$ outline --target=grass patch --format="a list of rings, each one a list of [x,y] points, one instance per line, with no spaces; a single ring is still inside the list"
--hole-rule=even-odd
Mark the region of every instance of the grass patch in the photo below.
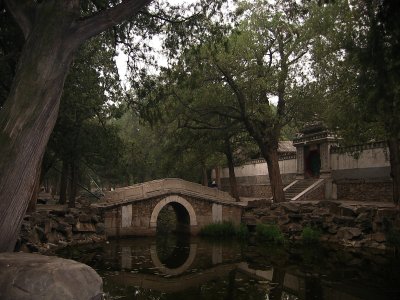
[[[277,225],[257,224],[256,229],[256,234],[259,239],[263,241],[265,241],[272,242],[278,244],[282,244],[286,241],[283,234]]]
[[[236,228],[236,235],[239,239],[244,240],[248,239],[249,235],[249,231],[246,225],[242,224],[240,224],[240,226]]]
[[[200,233],[199,233],[201,236],[214,237],[222,238],[227,237],[235,237],[235,236],[241,239],[245,239],[247,238],[249,234],[248,230],[246,226],[242,224],[238,227],[237,227],[230,222],[223,222],[219,223],[215,223],[207,225],[201,228]]]
[[[304,244],[314,244],[318,243],[320,239],[321,233],[318,229],[315,229],[309,226],[305,226],[307,227],[304,227],[301,234],[302,240]]]

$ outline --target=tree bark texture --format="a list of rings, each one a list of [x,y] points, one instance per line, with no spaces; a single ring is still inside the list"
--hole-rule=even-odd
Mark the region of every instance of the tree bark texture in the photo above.
[[[399,205],[400,197],[400,143],[398,137],[396,136],[397,137],[390,138],[388,141],[390,156],[391,173],[393,188],[393,201],[397,206]]]
[[[236,201],[240,201],[240,197],[239,196],[237,183],[235,174],[234,165],[234,160],[232,151],[231,146],[229,141],[225,141],[225,153],[227,160],[229,172],[229,176],[230,190],[232,197],[236,199]]]
[[[283,184],[280,172],[279,163],[279,158],[277,150],[273,149],[271,149],[268,153],[268,154],[265,158],[267,162],[270,181],[272,192],[273,198],[275,202],[284,202],[285,200],[285,196],[283,190]]]
[[[48,140],[56,122],[59,106],[59,101],[67,72],[71,62],[73,53],[62,39],[63,31],[62,20],[52,20],[48,16],[39,14],[38,18],[43,18],[41,24],[37,24],[29,36],[19,61],[15,77],[10,94],[0,115],[0,142],[1,146],[0,173],[0,251],[11,251],[14,247],[20,225],[29,201],[34,191],[36,175],[41,163]]]
[[[137,13],[139,9],[152,1],[148,0],[137,1],[126,0],[115,6],[88,18],[80,19],[79,12],[79,1],[48,0],[39,2],[35,1],[5,0],[6,5],[20,26],[25,36],[25,43],[18,64],[9,95],[0,113],[0,252],[13,250],[24,215],[35,188],[35,182],[37,171],[40,167],[46,146],[57,119],[61,95],[65,79],[72,61],[75,50],[87,39]]]
[[[283,190],[283,184],[279,166],[278,145],[277,141],[275,147],[268,147],[262,144],[258,143],[263,157],[267,163],[268,171],[270,182],[272,192],[273,200],[277,203],[286,201],[285,196]]]

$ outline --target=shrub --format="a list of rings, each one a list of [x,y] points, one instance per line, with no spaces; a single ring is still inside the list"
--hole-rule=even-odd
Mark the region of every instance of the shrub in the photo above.
[[[307,226],[303,228],[301,235],[303,243],[308,244],[314,244],[318,242],[320,238],[321,233],[318,229],[314,229],[311,227]]]
[[[284,243],[285,240],[283,235],[281,231],[278,226],[275,225],[257,224],[256,229],[256,233],[258,238],[264,241],[267,241],[277,243]]]
[[[240,239],[247,239],[249,234],[249,232],[246,226],[242,224],[238,227],[234,226],[231,222],[223,222],[221,223],[215,223],[204,226],[200,231],[200,235],[210,237],[231,237],[236,236]]]
[[[242,224],[236,229],[236,235],[238,238],[242,240],[246,240],[249,236],[249,231],[246,225]]]

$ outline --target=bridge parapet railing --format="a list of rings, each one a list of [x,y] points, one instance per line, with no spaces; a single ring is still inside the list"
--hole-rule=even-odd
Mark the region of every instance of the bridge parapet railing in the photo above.
[[[214,198],[218,199],[222,201],[235,201],[228,193],[221,191],[216,188],[205,187],[205,186],[196,183],[185,181],[181,179],[167,178],[169,179],[164,179],[164,189],[169,190],[181,190],[197,194],[210,196]]]
[[[168,192],[174,192],[183,191],[192,194],[197,194],[210,197],[217,200],[231,202],[235,200],[227,193],[214,188],[205,187],[199,184],[190,182],[175,178],[166,178],[168,179],[157,180],[116,189],[115,191],[106,192],[105,197],[107,202],[114,202],[131,200],[148,198],[154,196],[164,194]]]

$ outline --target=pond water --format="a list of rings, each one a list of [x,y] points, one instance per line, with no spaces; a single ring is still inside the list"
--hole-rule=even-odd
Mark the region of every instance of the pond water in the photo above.
[[[234,241],[216,241],[199,238],[165,235],[154,238],[142,238],[113,240],[108,243],[65,249],[57,255],[81,261],[93,267],[104,279],[104,289],[109,299],[230,299],[283,299],[287,300],[304,299],[338,299],[342,300],[369,299],[400,299],[400,261],[390,253],[352,252],[318,246],[307,247],[303,246],[272,246],[250,243],[245,244]]]

